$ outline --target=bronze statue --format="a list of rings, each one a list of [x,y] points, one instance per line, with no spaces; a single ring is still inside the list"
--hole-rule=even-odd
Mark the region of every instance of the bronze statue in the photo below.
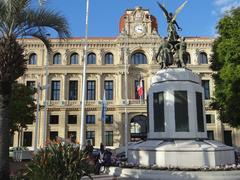
[[[177,26],[178,30],[182,30],[179,26],[176,21],[176,18],[187,2],[186,0],[180,7],[176,10],[174,16],[172,13],[168,13],[164,6],[157,2],[159,6],[164,13],[165,16],[167,20],[168,25],[167,29],[168,33],[168,37],[164,38],[163,42],[160,46],[157,54],[156,57],[157,62],[161,65],[161,68],[168,68],[170,65],[175,64],[179,67],[185,67],[187,63],[188,59],[188,55],[186,50],[187,46],[186,41],[185,43],[185,38],[179,36],[176,29]]]
[[[188,55],[186,49],[187,49],[187,45],[185,41],[185,39],[186,38],[182,37],[180,39],[174,47],[175,51],[176,49],[175,55],[176,53],[176,63],[178,67],[186,66],[188,59]]]
[[[173,64],[173,52],[172,54],[173,45],[168,42],[167,39],[168,38],[164,38],[163,42],[159,48],[157,55],[156,53],[156,58],[157,62],[161,65],[161,68],[166,68],[171,65]]]
[[[177,15],[179,14],[187,2],[186,0],[180,7],[176,10],[174,16],[173,14],[168,12],[164,6],[158,2],[157,2],[159,6],[163,12],[167,20],[168,26],[167,30],[168,32],[168,40],[171,41],[178,41],[176,40],[180,37],[179,36],[176,29],[177,26],[178,30],[182,30],[177,23],[176,20]]]

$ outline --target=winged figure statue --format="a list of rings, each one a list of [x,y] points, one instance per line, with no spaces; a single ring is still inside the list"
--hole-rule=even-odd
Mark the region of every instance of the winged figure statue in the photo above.
[[[171,41],[176,41],[179,37],[178,32],[177,34],[176,26],[180,31],[182,30],[177,23],[176,20],[177,15],[179,14],[187,2],[188,1],[184,1],[180,7],[179,6],[173,15],[173,13],[169,13],[163,5],[158,2],[156,3],[158,4],[160,8],[163,12],[166,18],[168,25],[167,32],[168,30],[168,40]]]

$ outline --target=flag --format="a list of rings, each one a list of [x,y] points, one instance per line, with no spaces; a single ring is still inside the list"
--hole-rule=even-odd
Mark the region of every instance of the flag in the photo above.
[[[105,93],[105,89],[104,92],[102,102],[102,110],[101,119],[104,123],[105,122],[106,116],[107,107],[107,103]]]
[[[141,98],[143,95],[144,90],[143,87],[143,79],[140,79],[139,81],[139,85],[137,87],[137,92],[139,97]]]

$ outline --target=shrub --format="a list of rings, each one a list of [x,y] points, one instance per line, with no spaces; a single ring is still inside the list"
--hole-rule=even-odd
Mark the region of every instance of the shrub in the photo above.
[[[87,176],[92,179],[90,175],[92,167],[89,165],[88,160],[86,154],[77,147],[73,147],[72,145],[67,145],[61,144],[51,143],[45,148],[40,150],[29,164],[27,164],[27,169],[23,176],[24,179],[44,180],[48,179],[49,180],[54,180],[59,179],[63,180],[80,179],[84,176]]]

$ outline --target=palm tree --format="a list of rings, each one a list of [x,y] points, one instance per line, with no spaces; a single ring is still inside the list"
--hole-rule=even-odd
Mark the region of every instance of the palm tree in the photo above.
[[[9,102],[11,95],[11,88],[14,81],[18,78],[23,75],[26,69],[26,60],[23,54],[24,51],[22,45],[18,44],[17,38],[28,37],[30,36],[38,38],[44,43],[50,52],[50,46],[47,37],[46,33],[49,28],[55,30],[58,34],[60,38],[65,38],[70,36],[68,25],[66,19],[56,12],[42,8],[36,9],[30,9],[30,0],[0,0],[0,179],[9,179],[9,163],[8,159],[9,143]]]

